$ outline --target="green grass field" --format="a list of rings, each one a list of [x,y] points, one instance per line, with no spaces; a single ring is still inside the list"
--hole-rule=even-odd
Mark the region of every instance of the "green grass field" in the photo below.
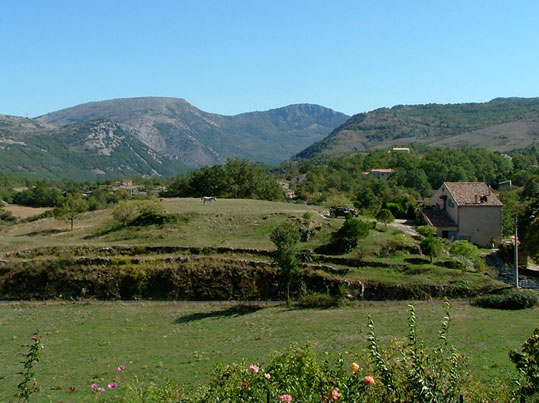
[[[283,306],[258,308],[254,306],[241,308],[231,304],[134,302],[130,303],[93,302],[89,303],[16,303],[0,305],[0,401],[8,401],[16,391],[18,377],[14,374],[21,369],[17,354],[24,351],[20,345],[29,341],[33,332],[39,328],[44,346],[36,375],[43,391],[35,401],[71,401],[75,397],[66,391],[71,385],[78,388],[77,399],[91,395],[87,392],[92,381],[109,382],[115,378],[117,365],[126,365],[123,382],[136,376],[145,381],[164,383],[168,378],[180,383],[197,384],[208,380],[214,363],[249,362],[263,362],[271,352],[295,342],[301,343],[310,342],[317,351],[349,352],[350,360],[362,355],[367,344],[367,314],[372,316],[382,343],[388,344],[396,338],[404,338],[407,333],[407,308],[405,302],[379,303],[366,303],[358,306],[323,310],[317,309],[293,309]],[[469,357],[469,370],[484,382],[491,382],[495,378],[508,379],[516,373],[507,356],[509,349],[518,349],[524,340],[530,336],[539,316],[539,308],[517,311],[490,310],[473,307],[464,301],[453,303],[450,339],[460,351]],[[429,344],[435,339],[443,313],[441,301],[417,302],[419,336]]]

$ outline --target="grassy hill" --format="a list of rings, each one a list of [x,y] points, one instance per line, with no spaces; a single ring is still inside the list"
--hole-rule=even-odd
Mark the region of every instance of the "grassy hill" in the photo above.
[[[479,147],[494,151],[508,151],[518,148],[523,148],[539,141],[539,98],[500,98],[484,103],[470,103],[441,105],[437,104],[417,105],[401,105],[390,108],[382,108],[370,112],[357,114],[333,131],[329,136],[307,148],[298,154],[298,158],[309,158],[319,155],[329,155],[347,152],[406,145],[417,143],[432,146],[459,147]]]

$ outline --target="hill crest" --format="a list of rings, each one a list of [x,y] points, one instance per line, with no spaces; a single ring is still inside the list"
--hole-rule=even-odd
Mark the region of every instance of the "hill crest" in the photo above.
[[[397,105],[391,108],[380,108],[369,112],[356,114],[334,130],[325,138],[297,154],[297,158],[310,158],[321,155],[332,155],[348,152],[358,152],[371,149],[413,144],[422,144],[430,146],[459,148],[466,147],[479,147],[494,151],[508,151],[518,148],[523,148],[539,141],[539,98],[498,98],[482,103],[406,105]]]

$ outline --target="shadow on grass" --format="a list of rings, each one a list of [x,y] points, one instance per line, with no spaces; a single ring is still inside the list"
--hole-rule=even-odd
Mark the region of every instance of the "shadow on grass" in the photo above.
[[[48,229],[46,230],[36,231],[28,233],[17,235],[18,237],[27,236],[45,236],[50,235],[67,232],[71,232],[70,231],[69,229]]]
[[[264,308],[260,306],[252,306],[238,305],[240,306],[235,306],[225,309],[208,312],[200,313],[195,313],[179,317],[174,322],[178,324],[188,323],[208,318],[223,318],[238,317],[256,312]]]
[[[86,236],[82,239],[88,240],[86,239],[92,239],[104,236],[109,234],[123,229],[127,227],[124,226],[119,224],[111,224],[113,225],[108,225],[92,234]]]

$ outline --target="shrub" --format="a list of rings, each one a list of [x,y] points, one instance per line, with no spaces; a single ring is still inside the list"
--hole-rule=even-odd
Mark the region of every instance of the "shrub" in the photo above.
[[[410,305],[408,342],[397,350],[401,359],[387,358],[388,353],[379,347],[372,321],[369,317],[369,362],[356,363],[346,362],[341,355],[334,357],[326,353],[324,361],[319,361],[310,345],[302,346],[293,345],[283,352],[275,354],[267,365],[243,363],[216,368],[212,382],[207,386],[202,388],[193,402],[260,402],[289,401],[283,396],[290,395],[293,402],[314,403],[337,401],[348,402],[384,402],[389,401],[412,402],[458,402],[464,379],[461,373],[460,360],[455,349],[447,340],[450,320],[449,304],[446,300],[445,307],[446,312],[439,334],[439,343],[431,352],[427,351],[416,335],[416,319],[414,307]],[[374,372],[363,368],[374,368]]]
[[[404,209],[400,204],[396,203],[393,203],[389,202],[391,203],[386,203],[386,207],[392,214],[395,218],[397,218],[401,219],[406,218],[405,210]]]
[[[429,256],[432,264],[433,258],[441,254],[442,248],[442,244],[439,239],[432,236],[428,236],[420,242],[420,247],[423,254]]]
[[[154,201],[120,201],[113,211],[113,218],[116,223],[122,226],[137,226],[160,225],[176,222],[178,218],[177,215],[164,212],[160,204]]]
[[[3,221],[7,222],[16,221],[16,218],[11,212],[0,207],[0,222]]]
[[[450,321],[450,306],[447,299],[444,304],[446,313],[438,336],[439,342],[430,353],[426,350],[422,341],[417,339],[416,316],[413,304],[409,304],[410,312],[408,319],[409,331],[407,345],[399,349],[401,360],[396,360],[389,358],[379,348],[372,320],[369,316],[369,353],[377,374],[383,386],[382,396],[384,401],[427,402],[458,402],[460,392],[462,374],[456,349],[447,340]]]
[[[473,301],[473,304],[484,308],[488,308],[510,310],[515,310],[533,307],[537,302],[537,296],[530,291],[522,291],[511,289],[512,290],[497,294],[491,294],[478,297]]]
[[[425,237],[432,236],[436,235],[437,231],[438,230],[434,227],[428,225],[424,225],[416,228],[417,232],[421,235]]]
[[[310,212],[305,212],[302,217],[306,220],[310,220],[312,217],[312,213]]]
[[[339,299],[326,293],[311,292],[304,295],[298,300],[298,305],[303,307],[310,308],[327,308],[331,307],[338,306],[340,303]]]
[[[220,402],[266,402],[287,401],[309,403],[316,403],[333,401],[354,402],[373,401],[374,388],[370,377],[367,385],[357,365],[352,372],[345,363],[341,356],[334,358],[328,355],[324,361],[318,360],[315,353],[310,345],[302,346],[292,345],[283,352],[275,353],[267,365],[243,363],[231,365],[225,367],[217,366],[214,372],[214,380],[205,388],[191,402],[215,403]]]
[[[518,386],[518,393],[522,401],[525,399],[529,399],[529,401],[537,401],[534,399],[539,398],[539,328],[535,328],[533,335],[522,345],[522,354],[515,351],[510,351],[509,356],[512,362],[515,363],[516,367],[520,374],[520,378],[517,384]]]

